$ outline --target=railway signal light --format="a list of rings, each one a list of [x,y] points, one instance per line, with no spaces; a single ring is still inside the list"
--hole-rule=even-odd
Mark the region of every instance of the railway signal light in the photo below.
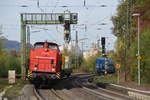
[[[102,50],[102,54],[105,55],[105,37],[102,37],[101,40]]]
[[[70,35],[70,25],[69,21],[65,21],[64,26],[64,38],[67,43],[69,43],[71,38]]]
[[[61,24],[64,20],[63,16],[58,16],[59,21]]]
[[[102,37],[101,40],[101,44],[104,45],[105,45],[105,37]]]

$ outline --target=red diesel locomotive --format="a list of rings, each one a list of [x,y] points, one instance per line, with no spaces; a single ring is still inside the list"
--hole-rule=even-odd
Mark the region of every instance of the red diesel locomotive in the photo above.
[[[46,42],[36,42],[34,45],[34,49],[33,47],[30,51],[29,69],[28,78],[33,82],[39,83],[40,82],[46,82],[51,79],[59,79],[63,77],[62,68],[61,69],[62,63],[62,55],[57,44],[56,43]]]

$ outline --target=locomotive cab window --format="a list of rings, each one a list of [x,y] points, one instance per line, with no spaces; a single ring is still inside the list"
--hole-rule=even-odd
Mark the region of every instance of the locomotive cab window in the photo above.
[[[48,48],[51,49],[59,51],[59,49],[57,45],[53,45],[49,44]]]
[[[35,44],[35,47],[33,48],[44,48],[44,45],[42,44]]]

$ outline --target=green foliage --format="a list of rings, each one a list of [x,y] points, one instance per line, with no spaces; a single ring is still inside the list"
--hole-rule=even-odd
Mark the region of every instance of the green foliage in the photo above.
[[[97,55],[89,57],[87,60],[83,60],[82,67],[86,69],[87,71],[91,72],[95,72],[95,68],[96,60],[99,56],[100,58],[100,54],[97,54]]]
[[[97,83],[117,83],[117,75],[113,74],[108,74],[104,75],[97,76],[94,78],[94,82]],[[120,78],[120,83],[125,81],[124,80],[123,78]]]
[[[5,78],[0,78],[0,92],[2,92],[5,87],[9,85],[8,82],[9,81]]]
[[[149,45],[150,41],[150,30],[145,30],[140,36],[140,42],[141,40],[140,47],[141,52],[140,50],[140,52],[142,57],[141,62],[141,78],[143,82],[150,83],[150,77],[149,79],[150,71],[150,66],[149,68],[150,64],[150,45],[149,47],[150,43]],[[131,51],[131,55],[130,56],[132,60],[130,64],[131,66],[130,70],[131,69],[132,80],[137,80],[137,61],[136,57],[137,51],[137,44],[135,41],[133,44],[132,42],[132,47],[130,51]]]
[[[0,36],[0,54],[4,53],[3,52],[2,47],[3,49],[3,41]]]
[[[2,97],[7,98],[10,100],[15,99],[13,98],[17,98],[17,97],[22,95],[21,92],[21,91],[25,84],[29,83],[28,82],[20,79],[17,79],[16,82],[16,84],[12,84],[14,85],[10,88],[8,89],[7,90],[4,96]]]
[[[141,54],[143,58],[141,61],[141,73],[142,77],[141,75],[143,81],[146,82],[150,83],[150,76],[149,78],[150,72],[150,30],[148,29],[146,30],[142,33],[140,37],[141,43]]]
[[[19,74],[21,69],[20,64],[19,58],[17,56],[17,52],[13,50],[11,51],[5,51],[3,48],[3,39],[0,38],[0,77],[6,77],[8,74],[8,70],[16,70],[16,74],[17,72]]]
[[[141,14],[140,19],[141,23],[140,28],[140,45],[141,49],[140,53],[142,57],[141,64],[141,76],[142,82],[150,83],[150,77],[149,79],[150,69],[150,43],[150,29],[149,31],[150,23],[150,10],[149,12],[150,6],[150,0],[124,0],[126,1],[122,1],[117,10],[118,10],[117,15],[112,17],[112,21],[114,25],[113,34],[117,36],[118,38],[116,42],[116,50],[114,54],[113,55],[115,59],[115,62],[120,63],[122,66],[122,72],[124,72],[126,67],[126,71],[128,76],[127,78],[133,80],[133,81],[137,81],[137,56],[136,58],[137,50],[137,21],[136,17],[132,17],[132,14],[136,12],[138,12]],[[125,58],[126,60],[126,66],[125,63]],[[128,4],[128,8],[127,6]]]
[[[20,62],[18,58],[12,55],[10,55],[5,52],[4,54],[0,55],[0,76],[3,77],[1,76],[6,77],[8,74],[8,70],[16,70],[16,74],[17,72],[19,75],[21,68],[20,70],[21,66],[20,68]]]

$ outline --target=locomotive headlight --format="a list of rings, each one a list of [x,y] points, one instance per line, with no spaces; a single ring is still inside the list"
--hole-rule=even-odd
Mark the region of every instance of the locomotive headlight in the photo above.
[[[38,64],[35,64],[33,69],[35,70],[39,69],[37,68],[38,66]]]
[[[55,67],[52,67],[52,71],[55,72]]]
[[[37,70],[37,67],[34,67],[34,70]]]

